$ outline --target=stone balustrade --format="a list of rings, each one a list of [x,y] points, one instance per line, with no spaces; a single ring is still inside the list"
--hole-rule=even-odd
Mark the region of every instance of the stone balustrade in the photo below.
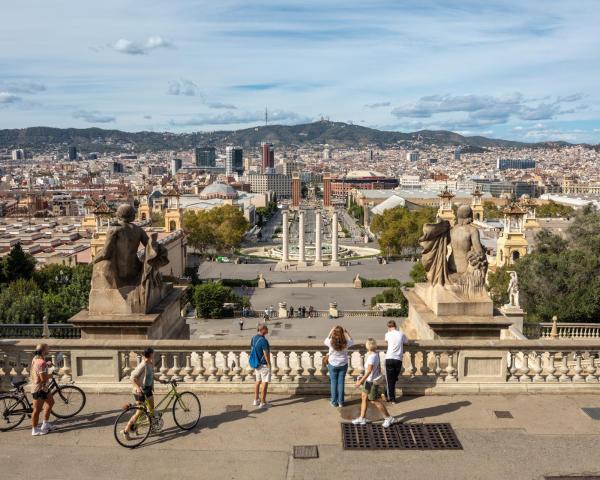
[[[600,339],[600,323],[557,323],[557,338],[570,339]],[[530,338],[552,339],[552,323],[525,323],[523,326],[523,332]]]
[[[406,394],[570,393],[574,391],[600,394],[600,341],[536,340],[461,341],[440,340],[413,342],[407,345],[398,387]],[[202,391],[251,392],[255,374],[248,364],[248,347],[246,342],[154,341],[141,340],[134,343],[117,340],[96,341],[82,340],[50,340],[51,353],[61,381],[73,381],[87,390],[103,392],[128,392],[131,388],[129,376],[141,358],[141,350],[152,345],[156,352],[156,378],[162,380],[175,379],[191,390]],[[328,372],[322,361],[327,350],[318,342],[279,341],[272,344],[272,391],[286,393],[324,394],[328,392]],[[0,389],[9,389],[11,379],[27,378],[35,344],[34,340],[0,340]],[[350,363],[346,379],[349,393],[356,392],[351,386],[364,372],[365,350],[358,348],[351,348]],[[61,362],[56,364],[58,352],[63,353]]]

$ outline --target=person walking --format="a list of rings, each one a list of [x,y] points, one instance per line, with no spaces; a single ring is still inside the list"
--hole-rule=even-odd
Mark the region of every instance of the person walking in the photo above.
[[[383,427],[387,428],[397,421],[390,415],[387,409],[380,399],[380,390],[379,386],[382,381],[379,353],[377,351],[377,345],[374,339],[370,338],[364,343],[367,350],[364,375],[356,382],[355,387],[361,389],[361,399],[360,416],[351,422],[356,425],[365,425],[368,421],[366,418],[368,404],[372,405],[384,416]]]
[[[267,403],[267,397],[268,385],[271,380],[271,370],[270,347],[269,343],[266,337],[268,333],[268,328],[266,324],[259,325],[257,334],[251,340],[251,350],[249,358],[249,364],[251,368],[255,369],[255,396],[253,405],[262,409],[271,407],[271,404]],[[262,385],[262,396],[261,393],[261,383]]]
[[[154,376],[155,372],[154,367],[154,351],[152,347],[147,347],[143,352],[143,359],[132,372],[130,376],[133,386],[133,390],[134,398],[139,406],[147,401],[150,415],[155,416],[154,411],[154,400],[153,396]],[[120,433],[126,440],[130,441],[129,433],[136,421],[143,411],[141,408],[131,418],[124,429]]]
[[[348,369],[348,348],[353,345],[353,340],[349,332],[339,325],[331,329],[328,336],[323,342],[329,349],[327,357],[327,367],[329,371],[331,395],[330,402],[333,407],[344,407],[345,379]]]
[[[244,323],[244,319],[242,316],[239,321],[239,325],[240,331],[243,331]]]
[[[51,375],[49,370],[52,366],[51,362],[47,362],[45,358],[49,353],[47,344],[43,343],[37,345],[34,353],[34,357],[31,364],[30,373],[31,390],[33,399],[32,404],[32,436],[37,436],[44,435],[51,431],[57,428],[48,421],[54,402],[53,395],[49,391],[49,382]],[[43,408],[44,414],[42,426],[38,428],[39,418]]]
[[[402,371],[403,350],[404,346],[407,342],[407,337],[402,331],[397,328],[397,323],[393,320],[388,320],[387,325],[388,330],[384,337],[387,344],[387,349],[385,357],[386,383],[386,398],[388,402],[397,403],[396,396],[396,383]]]

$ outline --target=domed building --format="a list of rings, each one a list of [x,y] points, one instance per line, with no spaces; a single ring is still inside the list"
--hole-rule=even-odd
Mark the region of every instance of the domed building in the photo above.
[[[228,200],[236,200],[239,196],[238,192],[231,186],[220,182],[214,182],[203,189],[199,195],[199,198],[205,200],[215,199]]]

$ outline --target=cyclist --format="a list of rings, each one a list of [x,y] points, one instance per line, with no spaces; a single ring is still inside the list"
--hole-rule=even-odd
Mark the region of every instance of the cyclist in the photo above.
[[[31,390],[33,399],[32,406],[32,436],[44,435],[56,428],[48,421],[54,402],[53,395],[49,391],[49,380],[51,377],[49,370],[52,364],[44,359],[48,354],[48,345],[44,343],[37,345],[34,354],[30,371]],[[44,406],[44,419],[41,428],[38,429],[39,417]]]
[[[141,405],[147,401],[150,415],[154,415],[154,400],[153,396],[154,374],[154,352],[153,348],[149,347],[143,351],[143,360],[133,371],[130,378],[132,379],[134,397],[137,403]],[[129,431],[143,410],[139,409],[129,421],[124,430],[120,433],[128,440],[130,440]]]

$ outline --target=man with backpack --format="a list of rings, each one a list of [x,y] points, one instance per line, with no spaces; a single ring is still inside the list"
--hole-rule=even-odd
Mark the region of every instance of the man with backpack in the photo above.
[[[258,325],[258,333],[251,339],[251,350],[249,358],[249,364],[251,368],[255,369],[256,382],[255,383],[255,397],[253,405],[262,409],[268,408],[272,405],[267,402],[266,398],[267,396],[268,384],[271,380],[271,370],[270,347],[269,343],[265,336],[268,334],[268,327],[264,324]],[[259,398],[261,383],[263,383],[262,394]]]

